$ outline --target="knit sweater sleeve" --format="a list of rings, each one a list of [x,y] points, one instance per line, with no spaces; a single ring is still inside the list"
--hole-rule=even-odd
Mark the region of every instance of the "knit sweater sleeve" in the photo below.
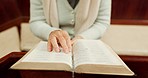
[[[43,40],[48,40],[49,35],[52,31],[57,30],[59,29],[57,28],[51,27],[51,26],[47,24],[44,14],[42,2],[42,0],[30,0],[30,6],[31,4],[30,11],[30,28],[31,30],[35,35]]]
[[[101,0],[99,11],[98,16],[94,23],[90,28],[79,34],[78,35],[83,37],[85,39],[97,39],[101,38],[101,37],[110,25],[110,21],[111,11],[111,0]]]

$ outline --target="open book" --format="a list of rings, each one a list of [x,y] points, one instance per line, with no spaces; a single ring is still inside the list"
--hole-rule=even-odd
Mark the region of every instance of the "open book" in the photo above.
[[[63,52],[48,52],[47,49],[47,42],[41,41],[35,48],[31,50],[22,58],[11,67],[11,69],[36,70],[49,70],[64,71],[68,71],[78,73],[95,74],[99,74],[118,75],[124,75],[131,76],[135,74],[125,65],[125,64],[113,50],[108,46],[101,41],[99,40],[87,40],[79,39],[81,40],[77,40],[73,45],[73,49],[71,53],[67,54],[66,54]]]

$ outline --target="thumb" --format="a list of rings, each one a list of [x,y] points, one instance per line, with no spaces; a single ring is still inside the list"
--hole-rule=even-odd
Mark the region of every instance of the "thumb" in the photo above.
[[[76,40],[75,38],[71,40],[71,45],[73,45]]]

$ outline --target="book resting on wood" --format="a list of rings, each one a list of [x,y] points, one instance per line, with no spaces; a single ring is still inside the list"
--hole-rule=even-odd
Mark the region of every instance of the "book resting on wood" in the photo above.
[[[47,49],[47,42],[43,41],[39,42],[38,45],[31,50],[17,62],[11,67],[11,69],[24,70],[40,70],[65,71],[78,73],[91,74],[98,74],[117,75],[122,75],[133,76],[134,74],[128,67],[113,50],[107,45],[100,40],[89,40],[79,39],[81,40],[77,40],[73,45],[73,48],[71,53],[66,54],[63,52],[48,52]]]

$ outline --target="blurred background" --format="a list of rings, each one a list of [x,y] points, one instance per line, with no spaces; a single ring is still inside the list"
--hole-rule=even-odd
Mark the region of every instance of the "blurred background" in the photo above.
[[[125,23],[127,23],[127,20],[131,20],[132,22],[132,24],[139,24],[141,22],[144,24],[148,24],[147,22],[148,18],[148,0],[112,0],[112,23],[116,23],[118,21]],[[2,31],[14,25],[18,25],[22,22],[28,22],[29,18],[29,6],[30,8],[29,0],[0,0],[0,31]],[[116,21],[113,21],[114,20]],[[135,21],[137,22],[134,22]]]

